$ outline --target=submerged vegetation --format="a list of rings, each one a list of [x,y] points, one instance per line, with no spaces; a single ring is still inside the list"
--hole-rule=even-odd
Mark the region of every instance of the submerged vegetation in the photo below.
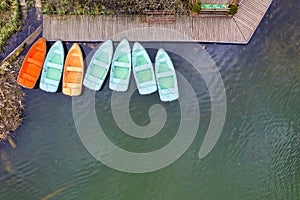
[[[113,14],[146,14],[150,10],[168,10],[180,15],[189,14],[190,9],[190,5],[188,0],[163,0],[165,1],[157,0],[151,0],[153,1],[145,0],[91,0],[85,1],[81,0],[77,1],[57,0],[48,1],[44,0],[42,2],[42,12],[45,14],[57,14],[61,15],[70,14],[85,14],[90,15]]]
[[[19,0],[1,0],[0,5],[0,19],[1,17],[0,24],[0,51],[3,51],[3,47],[4,47],[7,41],[11,36],[14,33],[20,29],[20,25],[21,12],[20,7]]]

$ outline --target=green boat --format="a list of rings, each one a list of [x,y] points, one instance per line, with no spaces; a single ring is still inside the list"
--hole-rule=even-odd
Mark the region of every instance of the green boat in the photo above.
[[[156,91],[157,91],[157,89],[155,77],[152,63],[148,54],[144,48],[140,43],[136,42],[135,42],[133,47],[132,56],[133,69],[133,73],[137,86],[138,90],[141,95],[150,94]]]
[[[83,85],[88,88],[92,90],[100,90],[104,82],[109,70],[109,68],[111,64],[111,60],[113,55],[113,44],[111,40],[108,40],[102,44],[97,50],[91,60],[84,78]]]
[[[201,8],[204,9],[226,9],[229,7],[225,4],[203,4],[205,3],[201,4]]]
[[[177,81],[176,73],[172,62],[169,56],[163,49],[159,49],[156,56],[155,63],[155,73],[157,82],[158,90],[161,101],[166,102],[175,100],[179,98],[178,86]]]
[[[109,88],[116,91],[124,91],[128,90],[130,77],[131,73],[131,49],[128,40],[124,39],[119,43],[119,44],[116,49],[113,57],[112,62],[110,77]]]
[[[47,92],[56,92],[59,86],[63,69],[64,63],[64,50],[62,42],[58,40],[54,44],[50,49],[45,59],[45,61],[43,65],[42,73],[39,86],[41,90],[43,90]]]

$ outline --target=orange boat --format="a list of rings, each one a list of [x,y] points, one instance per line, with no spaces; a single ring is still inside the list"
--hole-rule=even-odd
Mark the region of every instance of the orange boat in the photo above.
[[[83,58],[81,50],[78,44],[74,43],[68,53],[65,61],[63,77],[63,94],[73,96],[77,96],[81,94],[84,68]]]
[[[47,49],[46,46],[46,42],[44,38],[40,38],[37,42],[34,43],[28,52],[24,60],[17,79],[18,84],[22,86],[30,89],[34,87],[39,77],[44,62]]]

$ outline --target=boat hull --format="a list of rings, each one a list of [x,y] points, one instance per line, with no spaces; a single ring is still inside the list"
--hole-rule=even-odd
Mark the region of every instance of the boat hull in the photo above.
[[[58,89],[60,82],[64,64],[64,50],[63,45],[61,41],[58,41],[54,43],[54,44],[50,49],[47,55],[44,63],[42,72],[41,77],[40,84],[39,86],[41,90],[48,92],[56,92]]]
[[[81,93],[82,88],[82,84],[84,69],[83,57],[82,52],[78,44],[74,43],[67,55],[65,62],[63,76],[63,88],[62,90],[63,94],[71,96],[79,96]]]
[[[179,98],[178,86],[176,74],[173,64],[169,56],[163,49],[159,49],[156,56],[155,63],[155,72],[157,84],[158,89],[160,98],[163,102],[173,101]]]
[[[92,58],[90,62],[84,78],[83,85],[88,88],[95,91],[100,90],[105,80],[109,70],[111,64],[111,60],[113,55],[113,44],[111,40],[108,40],[102,44],[97,50]]]
[[[152,93],[157,91],[156,81],[155,77],[152,63],[150,58],[147,52],[141,44],[137,42],[134,43],[132,54],[132,58],[133,74],[137,85],[138,91],[141,95],[151,94]]]
[[[109,86],[110,89],[116,91],[127,91],[129,86],[129,82],[131,74],[131,51],[129,43],[126,39],[123,39],[119,44],[117,47],[112,60],[112,64],[111,68]]]
[[[44,38],[40,38],[39,40],[34,43],[30,49],[25,57],[21,68],[17,79],[18,84],[26,88],[32,89],[35,85],[40,75],[42,69],[46,54],[47,49],[46,46],[46,41]]]

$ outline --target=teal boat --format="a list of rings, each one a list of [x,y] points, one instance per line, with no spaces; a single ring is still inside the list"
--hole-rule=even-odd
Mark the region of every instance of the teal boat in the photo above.
[[[157,89],[155,77],[152,63],[148,54],[144,48],[140,43],[136,42],[135,42],[133,47],[132,56],[132,60],[133,72],[134,76],[137,86],[138,90],[141,95],[150,94],[156,91],[157,91]]]
[[[45,59],[45,61],[43,65],[42,73],[39,86],[41,90],[43,90],[47,92],[56,92],[59,86],[63,69],[64,63],[64,50],[62,42],[58,40],[54,44],[50,49]]]
[[[113,55],[113,44],[111,40],[108,40],[102,44],[97,50],[91,60],[84,78],[83,85],[88,88],[92,90],[100,90],[107,75],[111,64],[111,60]]]
[[[155,63],[155,72],[157,83],[160,99],[164,102],[171,101],[175,100],[179,98],[178,86],[177,82],[176,73],[172,62],[169,56],[163,49],[159,49],[156,56]]]
[[[116,49],[112,60],[111,70],[110,77],[109,88],[116,91],[125,91],[128,89],[131,72],[131,51],[130,46],[128,40],[124,39],[119,43],[119,44]]]

